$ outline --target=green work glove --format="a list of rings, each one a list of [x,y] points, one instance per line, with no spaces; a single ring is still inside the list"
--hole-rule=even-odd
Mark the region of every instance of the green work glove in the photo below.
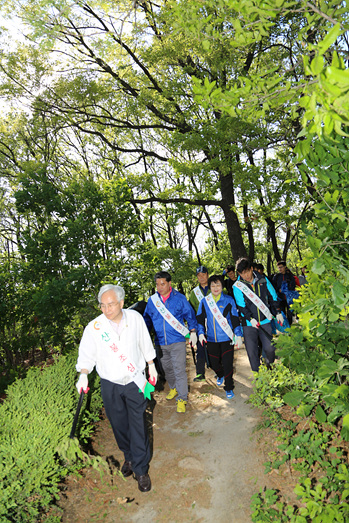
[[[151,391],[152,393],[155,389],[155,387],[147,381],[146,382],[143,392],[145,398],[151,400]],[[140,388],[139,391],[140,392],[142,392]]]

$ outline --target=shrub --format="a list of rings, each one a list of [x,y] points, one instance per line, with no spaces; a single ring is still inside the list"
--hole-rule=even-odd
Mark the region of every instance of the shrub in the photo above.
[[[284,495],[272,489],[262,490],[252,497],[252,521],[258,523],[262,521],[305,523],[309,521],[321,523],[334,521],[344,523],[349,518],[349,471],[347,467],[347,457],[346,444],[340,436],[339,429],[329,423],[328,419],[322,417],[318,409],[320,405],[312,412],[313,406],[307,410],[307,406],[315,404],[321,397],[321,389],[312,387],[313,376],[298,374],[287,367],[279,360],[270,372],[263,365],[255,376],[254,390],[249,400],[256,406],[264,408],[264,426],[275,430],[277,443],[276,452],[270,453],[270,462],[266,462],[266,472],[280,468],[287,462],[288,470],[297,472],[297,483],[293,491],[297,496],[297,502],[290,504]]]
[[[9,387],[6,400],[0,407],[1,426],[0,431],[0,521],[39,522],[42,514],[58,496],[60,481],[77,466],[82,466],[83,453],[79,448],[76,440],[68,440],[78,399],[74,384],[76,379],[75,363],[77,354],[66,356],[60,356],[52,366],[30,369],[25,379],[17,381]],[[89,423],[97,418],[102,404],[98,386],[92,381],[88,401],[84,401],[77,433],[86,439],[94,428]],[[71,460],[67,460],[67,450],[70,446],[73,450]],[[65,449],[63,454],[59,449]]]

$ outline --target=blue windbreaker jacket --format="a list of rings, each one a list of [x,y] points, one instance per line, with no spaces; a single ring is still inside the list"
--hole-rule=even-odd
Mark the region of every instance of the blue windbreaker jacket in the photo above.
[[[205,299],[202,299],[199,305],[197,316],[198,324],[198,334],[205,334],[208,342],[220,342],[229,341],[229,337],[221,327],[213,315]],[[238,336],[242,336],[242,330],[239,321],[238,313],[234,299],[230,296],[225,294],[222,292],[217,304],[221,313],[227,320],[235,335]],[[207,321],[207,334],[205,329],[206,319]]]
[[[185,340],[184,336],[175,330],[162,316],[158,311],[153,303],[151,298],[149,298],[143,317],[150,333],[152,329],[154,329],[159,345],[169,345],[173,343],[186,341]],[[165,302],[165,306],[180,323],[184,325],[187,320],[187,326],[189,330],[197,329],[197,323],[194,310],[187,300],[185,296],[173,288],[169,297]],[[161,300],[162,299],[159,293],[157,293]]]

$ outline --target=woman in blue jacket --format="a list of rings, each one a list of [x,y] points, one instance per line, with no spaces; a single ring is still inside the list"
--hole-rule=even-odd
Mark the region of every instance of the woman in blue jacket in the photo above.
[[[223,279],[219,274],[209,277],[208,284],[211,294],[202,299],[199,306],[197,315],[199,340],[202,344],[207,342],[207,350],[212,368],[217,373],[217,385],[220,386],[224,383],[227,399],[234,398],[233,388],[234,390],[233,371],[234,347],[233,338],[235,333],[237,337],[237,342],[239,349],[242,345],[242,330],[240,326],[238,314],[235,302],[233,298],[223,293]]]

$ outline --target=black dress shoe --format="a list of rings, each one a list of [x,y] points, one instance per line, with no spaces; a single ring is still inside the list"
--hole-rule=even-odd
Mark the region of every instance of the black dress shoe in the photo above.
[[[143,475],[138,475],[134,474],[134,480],[135,478],[138,482],[138,487],[141,492],[147,492],[151,490],[151,482],[150,477],[148,473],[147,473]]]
[[[133,473],[132,466],[131,462],[129,461],[125,461],[123,465],[122,464],[121,473],[122,473],[124,477],[128,477]]]

